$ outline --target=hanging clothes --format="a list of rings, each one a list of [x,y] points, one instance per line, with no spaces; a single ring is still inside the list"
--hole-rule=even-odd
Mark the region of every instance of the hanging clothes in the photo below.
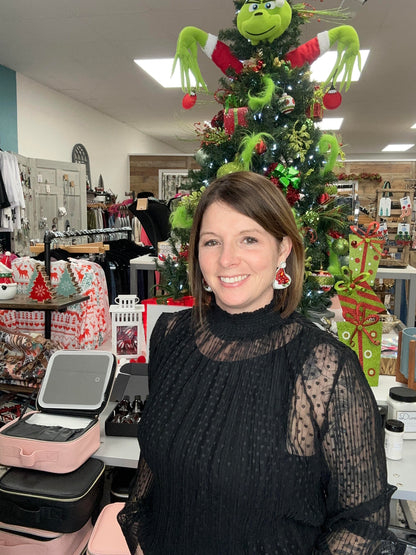
[[[11,230],[22,229],[21,221],[23,217],[23,211],[25,208],[25,203],[19,168],[17,158],[12,154],[4,151],[0,151],[0,169],[6,193],[10,206],[1,210],[1,227]]]
[[[0,209],[2,209],[10,207],[10,203],[8,199],[4,182],[2,175],[0,170]]]

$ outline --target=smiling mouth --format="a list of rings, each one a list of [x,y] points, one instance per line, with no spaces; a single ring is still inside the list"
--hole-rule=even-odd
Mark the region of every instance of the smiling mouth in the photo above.
[[[241,276],[224,277],[220,277],[220,281],[226,283],[233,284],[231,283],[236,283],[240,282],[244,280],[249,276],[247,275],[239,275]]]
[[[248,31],[247,30],[247,34],[254,36],[258,36],[263,35],[269,32],[275,28],[275,26],[273,26],[267,30],[260,33],[251,33]]]

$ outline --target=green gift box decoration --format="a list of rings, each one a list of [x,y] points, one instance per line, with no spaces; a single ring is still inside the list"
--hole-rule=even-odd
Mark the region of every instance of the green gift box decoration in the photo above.
[[[377,314],[371,314],[367,315],[367,310],[363,304],[358,304],[354,312],[349,312],[344,315],[345,321],[337,323],[338,335],[340,341],[352,348],[356,353],[369,385],[374,387],[378,385],[380,369],[381,347],[382,325]]]
[[[385,310],[385,306],[370,286],[368,282],[370,275],[367,271],[354,276],[353,271],[349,268],[345,266],[341,268],[344,279],[343,281],[338,281],[334,286],[337,292],[341,306],[344,319],[346,319],[346,314],[351,313],[355,313],[357,307],[360,303],[369,313],[379,313]]]
[[[365,272],[369,274],[368,283],[372,286],[374,284],[382,252],[384,241],[379,235],[379,222],[372,222],[368,227],[366,232],[356,226],[349,226],[353,234],[349,235],[349,242],[350,246],[349,255],[349,266],[354,276]]]

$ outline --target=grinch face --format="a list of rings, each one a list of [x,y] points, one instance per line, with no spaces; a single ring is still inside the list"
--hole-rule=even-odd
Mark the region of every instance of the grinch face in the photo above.
[[[261,0],[257,1],[247,0],[237,15],[237,27],[241,35],[248,39],[255,45],[262,41],[267,41],[270,43],[283,34],[290,24],[292,15],[292,11],[290,6],[286,0]]]

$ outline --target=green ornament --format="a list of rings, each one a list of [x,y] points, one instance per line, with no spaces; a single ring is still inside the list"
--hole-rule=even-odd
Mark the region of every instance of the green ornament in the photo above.
[[[349,251],[349,243],[347,239],[342,238],[338,238],[333,241],[332,246],[332,250],[339,256],[345,256]]]
[[[330,272],[322,270],[317,271],[319,272],[314,272],[311,274],[314,280],[319,284],[320,288],[324,291],[330,291],[335,281],[334,277]]]
[[[320,218],[318,214],[312,210],[308,210],[304,215],[303,219],[305,224],[311,227],[315,227],[318,223]]]

